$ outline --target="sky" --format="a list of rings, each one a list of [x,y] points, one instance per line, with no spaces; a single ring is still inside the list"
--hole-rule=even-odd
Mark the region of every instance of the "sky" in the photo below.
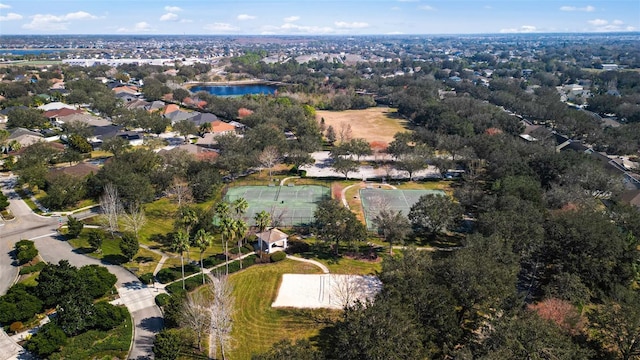
[[[640,0],[362,0],[147,0],[0,0],[0,35],[19,34],[122,34],[235,35],[331,35],[438,34],[532,33],[567,32],[640,32]]]

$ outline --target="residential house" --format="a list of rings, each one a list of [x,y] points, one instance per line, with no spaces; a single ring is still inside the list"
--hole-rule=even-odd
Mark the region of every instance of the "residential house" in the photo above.
[[[160,154],[164,152],[177,151],[182,150],[186,151],[193,156],[196,160],[212,160],[216,159],[219,155],[217,151],[211,149],[196,145],[192,144],[183,144],[176,146],[171,149],[167,150],[165,149],[158,152]]]
[[[52,110],[58,110],[63,108],[72,109],[76,109],[76,107],[71,105],[66,104],[61,102],[52,102],[38,107],[38,109],[42,110],[46,112]]]
[[[62,173],[78,178],[83,178],[91,174],[95,174],[99,171],[100,167],[94,164],[83,162],[78,163],[78,164],[71,166],[55,168],[50,170],[48,174],[57,174]]]
[[[216,136],[224,135],[229,134],[235,134],[236,127],[231,124],[224,122],[220,120],[215,120],[211,122],[211,133],[213,133],[215,137]]]
[[[205,123],[212,123],[218,119],[216,115],[209,113],[197,113],[197,115],[191,118],[190,121],[191,121],[197,126],[199,126]]]
[[[36,132],[23,128],[16,128],[8,131],[10,134],[7,139],[7,143],[15,142],[20,145],[20,148],[25,148],[37,142],[44,141],[44,136],[40,133]]]

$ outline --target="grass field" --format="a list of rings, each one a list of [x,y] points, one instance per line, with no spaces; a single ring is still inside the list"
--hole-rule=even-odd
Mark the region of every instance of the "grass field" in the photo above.
[[[234,287],[235,304],[234,325],[232,335],[235,345],[229,355],[229,359],[251,359],[251,355],[266,351],[275,343],[283,339],[304,339],[317,335],[323,325],[314,320],[315,316],[332,313],[328,310],[277,309],[271,307],[271,303],[275,300],[283,273],[312,274],[320,273],[319,269],[313,265],[287,260],[277,263],[265,265],[257,265],[236,274],[231,275],[230,279]]]
[[[397,113],[396,109],[392,109],[387,107],[374,107],[361,110],[331,111],[320,110],[316,112],[317,119],[325,118],[325,126],[333,126],[338,135],[342,122],[351,125],[352,133],[352,138],[363,138],[370,142],[376,141],[390,143],[397,132],[405,132],[410,130],[407,127],[407,121],[401,118]]]

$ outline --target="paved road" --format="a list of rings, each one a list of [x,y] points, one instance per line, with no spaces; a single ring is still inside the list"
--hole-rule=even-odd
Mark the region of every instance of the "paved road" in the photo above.
[[[0,229],[0,295],[6,293],[7,289],[12,285],[18,274],[18,270],[11,255],[15,243],[21,239],[30,239],[34,240],[41,256],[46,262],[55,263],[65,258],[73,265],[78,267],[90,264],[99,264],[107,267],[118,279],[117,285],[121,303],[126,305],[132,315],[135,327],[134,343],[130,355],[130,359],[153,359],[152,347],[154,335],[163,328],[163,320],[161,312],[154,302],[155,291],[141,284],[135,276],[123,268],[118,266],[103,264],[100,261],[75,252],[71,246],[57,236],[58,218],[41,216],[34,214],[12,189],[15,182],[15,177],[0,177],[0,186],[2,190],[10,199],[10,210],[16,216],[14,220],[4,222]],[[0,359],[18,358],[18,352],[22,349],[10,341],[4,332],[0,330]],[[79,218],[83,218],[90,215],[91,210],[73,215]]]

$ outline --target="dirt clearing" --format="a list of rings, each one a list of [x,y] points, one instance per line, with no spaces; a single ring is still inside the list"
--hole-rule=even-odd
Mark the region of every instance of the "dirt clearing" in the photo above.
[[[359,110],[333,111],[319,110],[315,113],[319,122],[321,118],[325,118],[325,126],[333,126],[337,134],[339,134],[342,124],[350,124],[352,132],[352,138],[365,138],[369,143],[378,142],[390,143],[397,132],[405,132],[410,130],[407,127],[407,121],[398,115],[396,110],[388,107],[374,107],[369,109]]]

